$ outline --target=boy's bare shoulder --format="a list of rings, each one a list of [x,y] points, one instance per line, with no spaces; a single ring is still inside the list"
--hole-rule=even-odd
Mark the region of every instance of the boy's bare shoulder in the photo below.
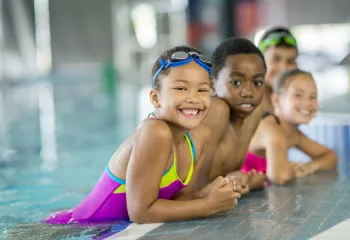
[[[203,122],[206,125],[211,128],[216,125],[220,125],[224,123],[225,122],[229,122],[230,111],[229,107],[225,101],[217,97],[212,97],[211,100],[211,105],[209,109],[209,111],[206,117]]]
[[[229,117],[230,109],[228,105],[223,99],[216,97],[212,97],[211,100],[211,110],[215,113],[219,114],[223,114]]]
[[[194,129],[189,131],[189,133],[192,139],[197,143],[197,142],[204,143],[208,141],[210,139],[212,132],[209,127],[203,124],[201,124],[196,128]]]
[[[259,125],[262,119],[264,111],[264,104],[262,101],[255,110],[248,116],[249,122],[252,127],[257,126]]]

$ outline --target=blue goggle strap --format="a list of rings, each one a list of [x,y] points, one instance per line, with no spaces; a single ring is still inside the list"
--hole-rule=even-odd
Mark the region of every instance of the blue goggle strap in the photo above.
[[[185,65],[191,62],[192,59],[199,65],[206,70],[209,74],[211,77],[211,68],[202,62],[196,57],[193,57],[191,56],[187,59],[182,61],[176,62],[172,62],[168,60],[169,61],[165,62],[161,59],[159,61],[161,64],[161,66],[158,71],[154,74],[153,79],[153,83],[155,79],[163,69],[168,68],[172,68],[180,66]]]

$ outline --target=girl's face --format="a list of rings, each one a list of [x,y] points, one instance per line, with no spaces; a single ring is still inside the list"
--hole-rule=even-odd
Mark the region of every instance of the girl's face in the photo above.
[[[205,117],[210,105],[210,80],[208,72],[192,60],[189,64],[184,65],[170,69],[169,74],[164,78],[160,80],[160,90],[158,91],[152,89],[150,93],[151,101],[159,118],[171,123],[178,125],[183,128],[189,130],[197,127]]]
[[[298,55],[297,50],[296,48],[292,47],[286,47],[270,46],[264,53],[265,58],[267,66],[266,83],[272,86],[273,86],[273,81],[280,72],[286,70],[291,70],[297,68],[296,60]]]
[[[310,122],[317,112],[318,106],[317,94],[317,90],[316,85],[314,79],[310,75],[304,74],[299,74],[294,77],[285,91],[278,95],[278,99],[276,108],[280,113],[281,117],[294,124],[305,124]]]

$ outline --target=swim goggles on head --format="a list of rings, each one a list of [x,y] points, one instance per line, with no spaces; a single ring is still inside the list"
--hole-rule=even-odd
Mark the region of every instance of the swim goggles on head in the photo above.
[[[258,46],[261,51],[264,52],[268,47],[275,46],[280,43],[283,42],[289,45],[297,48],[297,42],[295,38],[290,34],[286,32],[282,32],[278,33],[274,33],[270,34],[267,38],[261,41]]]
[[[159,61],[161,65],[161,66],[158,71],[154,74],[153,79],[153,83],[154,85],[154,81],[159,74],[163,69],[176,67],[184,65],[190,63],[192,59],[199,65],[203,68],[211,75],[211,67],[212,65],[209,59],[206,58],[205,55],[195,52],[187,52],[180,51],[173,53],[168,59],[168,60],[164,62],[161,58]]]

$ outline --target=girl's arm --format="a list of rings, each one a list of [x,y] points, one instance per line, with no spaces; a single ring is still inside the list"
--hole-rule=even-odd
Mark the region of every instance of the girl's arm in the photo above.
[[[305,135],[299,131],[299,141],[296,147],[305,153],[309,155],[312,159],[310,162],[301,164],[296,164],[295,167],[296,174],[299,176],[303,176],[307,175],[316,171],[328,170],[336,167],[338,160],[336,153],[332,150],[312,140]]]
[[[135,141],[126,174],[127,204],[130,220],[137,222],[155,222],[178,221],[201,217],[205,217],[219,211],[224,211],[234,207],[234,199],[233,184],[228,184],[223,178],[218,180],[210,196],[204,199],[181,201],[158,199],[159,188],[162,176],[167,166],[168,159],[173,156],[172,152],[173,140],[172,134],[168,126],[164,123],[159,121],[146,124],[140,131],[138,137]]]
[[[288,149],[287,140],[285,135],[281,126],[276,123],[275,119],[271,118],[267,118],[262,120],[260,126],[258,127],[258,131],[264,131],[260,138],[262,145],[265,149],[267,164],[267,170],[266,174],[268,179],[275,183],[280,184],[286,184],[294,178],[294,171],[292,165],[288,160],[288,155],[287,153]]]

